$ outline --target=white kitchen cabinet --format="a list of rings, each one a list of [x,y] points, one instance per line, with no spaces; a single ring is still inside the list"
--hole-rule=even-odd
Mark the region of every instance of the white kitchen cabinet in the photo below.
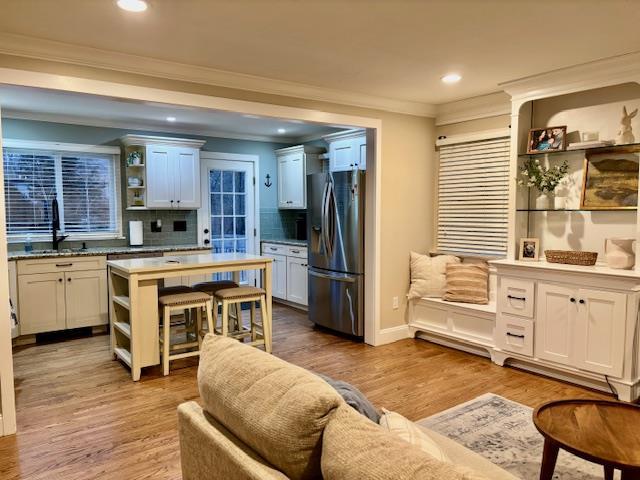
[[[9,297],[19,323],[18,303],[19,304],[18,294],[17,275],[17,266],[15,261],[8,261],[9,287]],[[13,339],[19,335],[19,325],[12,328],[11,334]]]
[[[276,150],[277,168],[278,207],[281,209],[306,209],[307,204],[306,193],[306,178],[307,174],[318,172],[322,169],[318,155],[323,149],[317,147],[303,146],[296,146],[283,149]]]
[[[51,331],[64,330],[66,326],[66,308],[64,272],[48,273],[24,275],[18,275],[18,288],[20,319],[21,323],[20,328],[21,335],[25,335]]]
[[[174,196],[174,166],[171,157],[172,150],[170,146],[156,145],[149,145],[146,150],[146,183],[147,195],[146,206],[149,208],[171,208]]]
[[[65,273],[65,295],[66,317],[66,329],[104,325],[108,323],[108,299],[107,274],[106,270],[95,270],[91,271],[71,272]]]
[[[572,354],[574,334],[573,330],[577,313],[577,308],[575,304],[575,289],[570,287],[539,282],[537,294],[537,312],[535,330],[535,357],[566,365],[570,365],[575,361]]]
[[[147,163],[146,167],[147,183],[147,208],[197,209],[200,205],[199,156],[199,152],[196,148],[148,145],[147,150]]]
[[[142,164],[136,167],[140,176],[144,175],[144,181],[142,187],[133,187],[136,192],[140,193],[144,190],[145,206],[136,206],[135,209],[177,209],[192,210],[200,208],[200,185],[199,152],[205,142],[200,140],[137,135],[125,135],[121,140],[126,148],[139,147],[144,147],[144,159]]]
[[[18,300],[17,307],[20,320],[20,334],[25,335],[76,328],[103,325],[108,324],[108,294],[106,264],[106,257],[91,256],[87,257],[67,257],[26,260],[17,261],[18,285]]]
[[[287,291],[287,295],[286,299],[291,302],[308,306],[308,283],[307,262],[306,258],[286,257],[286,258],[287,273],[286,271]]]
[[[620,346],[624,344],[626,308],[626,297],[624,293],[578,288],[574,286],[538,283],[538,313],[536,319],[536,332],[535,355],[539,358],[597,373],[618,376],[622,374],[623,350]]]
[[[339,171],[360,170],[366,170],[366,155],[367,149],[366,132],[362,130],[352,130],[345,132],[341,132],[323,137],[329,144],[330,171],[335,172]]]
[[[269,257],[273,260],[272,271],[272,283],[273,297],[297,305],[304,306],[308,305],[307,247],[287,245],[274,243],[263,243],[261,248],[263,256]]]
[[[579,368],[593,372],[620,377],[622,373],[624,345],[626,308],[627,295],[620,293],[587,289],[579,289],[577,293],[578,303],[578,314],[576,318],[575,333],[575,365]]]
[[[264,256],[273,259],[272,268],[272,296],[276,298],[283,299],[287,299],[287,257],[280,255],[267,253],[263,253]]]

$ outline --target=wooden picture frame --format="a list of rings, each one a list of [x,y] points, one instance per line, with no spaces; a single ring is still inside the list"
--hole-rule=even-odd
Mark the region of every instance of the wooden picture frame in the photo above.
[[[580,208],[584,210],[634,210],[638,208],[638,192],[640,161],[640,147],[619,147],[593,152],[587,152],[584,161],[582,189],[581,193]]]
[[[553,126],[555,127],[534,128],[529,131],[527,143],[527,154],[546,153],[564,151],[566,150],[567,142],[567,126]]]
[[[520,241],[519,256],[519,260],[524,261],[538,261],[539,257],[540,240],[537,238],[521,238]]]

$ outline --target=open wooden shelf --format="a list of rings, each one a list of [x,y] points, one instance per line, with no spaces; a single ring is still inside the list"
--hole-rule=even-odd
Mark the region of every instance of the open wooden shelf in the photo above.
[[[114,295],[112,298],[114,302],[120,305],[128,310],[130,309],[130,305],[129,298],[130,297],[122,295],[116,296]]]
[[[113,327],[130,339],[131,337],[131,327],[129,323],[123,322],[114,322]]]
[[[125,363],[126,363],[130,368],[132,364],[131,355],[130,351],[124,348],[120,347],[116,347],[114,350],[114,354]]]

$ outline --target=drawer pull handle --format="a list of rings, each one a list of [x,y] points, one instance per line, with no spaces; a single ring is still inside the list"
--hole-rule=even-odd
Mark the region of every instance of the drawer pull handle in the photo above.
[[[291,250],[292,254],[293,253],[299,254],[300,252],[300,250]]]
[[[525,337],[525,335],[521,334],[516,334],[508,332],[506,334],[507,336],[519,338],[524,339]]]
[[[56,264],[56,267],[70,267],[74,264],[72,263],[67,263],[63,264]]]
[[[278,247],[270,247],[270,250],[275,251],[279,250],[276,248]]]
[[[526,297],[520,297],[511,295],[507,295],[507,298],[515,300],[526,301]]]

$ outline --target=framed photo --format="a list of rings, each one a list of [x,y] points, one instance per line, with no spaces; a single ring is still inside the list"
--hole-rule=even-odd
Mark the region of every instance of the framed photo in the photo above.
[[[599,151],[595,153],[587,153],[585,158],[583,182],[581,198],[581,209],[602,210],[615,210],[636,209],[638,205],[638,193],[640,154],[640,148],[636,147],[618,148],[607,151]]]
[[[545,153],[549,152],[562,151],[566,150],[566,126],[556,126],[537,129],[531,129],[528,136],[527,153]]]
[[[525,261],[537,261],[539,258],[539,238],[523,238],[520,240],[519,259]]]

